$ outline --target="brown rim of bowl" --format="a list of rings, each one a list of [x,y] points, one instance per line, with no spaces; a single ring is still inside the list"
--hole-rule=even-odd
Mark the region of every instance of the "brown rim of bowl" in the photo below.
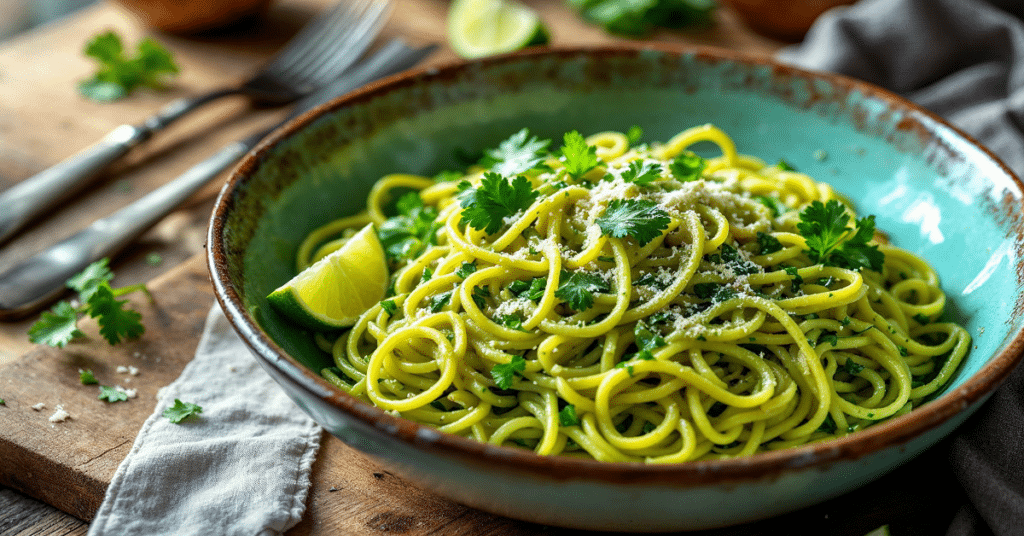
[[[336,99],[301,116],[268,137],[237,166],[220,193],[210,222],[208,263],[216,295],[230,322],[254,352],[314,396],[317,390],[330,392],[325,401],[368,425],[405,443],[449,455],[471,459],[514,472],[523,471],[558,479],[582,478],[617,483],[641,482],[647,484],[688,485],[759,480],[776,476],[788,470],[824,467],[836,462],[851,461],[888,447],[897,447],[935,428],[993,392],[1020,361],[1024,350],[1024,329],[1016,333],[1011,342],[962,385],[912,412],[839,439],[739,458],[667,464],[646,464],[642,462],[606,462],[557,456],[541,456],[527,450],[489,445],[391,415],[338,389],[288,355],[261,330],[246,310],[229,277],[221,231],[232,201],[231,193],[263,160],[272,146],[296,133],[320,115],[348,105],[368,101],[385,88],[410,86],[423,76],[433,79],[449,77],[468,64],[498,64],[534,56],[573,56],[581,54],[622,54],[656,51],[672,54],[691,54],[705,62],[728,61],[771,68],[776,72],[808,79],[825,79],[836,87],[885,100],[891,108],[917,113],[952,131],[986,154],[1024,191],[1022,181],[988,149],[940,117],[891,92],[868,83],[837,74],[810,71],[785,65],[768,58],[709,47],[662,44],[645,44],[524,50],[481,60],[449,62],[441,66],[416,69],[384,79]],[[920,124],[920,118],[912,116],[910,120]]]

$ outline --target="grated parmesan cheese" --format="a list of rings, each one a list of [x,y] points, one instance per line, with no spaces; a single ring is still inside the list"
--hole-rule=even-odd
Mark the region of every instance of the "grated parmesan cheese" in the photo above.
[[[54,423],[61,423],[72,417],[63,407],[63,406],[58,404],[54,413],[48,418],[49,422]]]

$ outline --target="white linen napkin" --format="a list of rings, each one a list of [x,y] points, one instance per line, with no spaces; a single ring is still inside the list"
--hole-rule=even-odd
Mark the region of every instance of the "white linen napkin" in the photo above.
[[[322,429],[293,403],[256,362],[232,328],[216,303],[209,313],[196,354],[177,380],[160,391],[155,411],[144,424],[130,452],[116,472],[89,531],[90,536],[141,534],[152,536],[169,535],[278,535],[297,523],[304,512],[312,465],[320,443]],[[161,415],[176,399],[201,405],[203,413],[175,425]]]

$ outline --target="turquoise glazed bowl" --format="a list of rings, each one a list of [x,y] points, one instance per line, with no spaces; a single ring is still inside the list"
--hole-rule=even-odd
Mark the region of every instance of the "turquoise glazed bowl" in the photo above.
[[[768,517],[824,501],[871,481],[927,448],[951,432],[984,402],[1022,357],[1024,228],[1021,182],[987,150],[934,115],[884,90],[844,77],[798,70],[768,61],[707,49],[650,47],[531,51],[403,74],[335,100],[280,129],[236,169],[218,199],[209,233],[209,262],[216,294],[227,316],[262,365],[306,412],[338,438],[418,485],[472,507],[528,521],[582,529],[668,531],[716,527]],[[459,166],[458,154],[474,154],[526,126],[541,137],[556,138],[571,128],[586,134],[641,125],[648,140],[664,140],[686,128],[711,121],[733,136],[740,151],[772,162],[782,158],[848,196],[862,214],[873,214],[895,244],[922,256],[936,268],[949,301],[946,315],[966,326],[975,342],[959,373],[941,396],[912,412],[841,439],[746,458],[667,465],[608,463],[537,455],[522,449],[489,446],[399,418],[348,396],[317,376],[330,362],[309,337],[270,310],[264,296],[294,275],[294,256],[300,240],[317,225],[361,209],[372,183],[383,174],[399,171],[426,175]]]

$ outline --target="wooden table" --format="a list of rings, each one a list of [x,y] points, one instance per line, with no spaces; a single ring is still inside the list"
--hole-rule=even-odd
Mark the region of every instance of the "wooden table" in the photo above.
[[[0,534],[84,534],[114,469],[126,453],[140,424],[153,409],[155,390],[173,380],[194,351],[203,315],[213,301],[202,256],[208,217],[219,183],[207,187],[140,239],[126,254],[115,260],[116,285],[147,281],[157,297],[155,304],[141,301],[148,332],[139,341],[113,349],[92,339],[61,350],[33,347],[25,335],[31,320],[0,324],[0,397],[12,402],[0,410],[1,428],[32,397],[50,393],[76,405],[70,426],[22,423],[34,456],[0,459],[0,469],[13,475],[13,463],[47,464],[29,478],[1,481],[20,490],[0,486]],[[187,38],[150,32],[115,4],[104,3],[0,45],[0,188],[9,186],[86,146],[120,123],[138,121],[173,98],[242,79],[314,14],[323,9],[328,0],[279,0],[265,17],[252,25]],[[478,534],[511,535],[574,533],[509,520],[460,506],[415,488],[349,450],[334,438],[327,436],[316,464],[307,515],[289,534]],[[166,182],[221,146],[276,119],[281,111],[254,111],[239,99],[209,108],[138,150],[83,195],[0,250],[0,270]],[[943,531],[960,499],[959,488],[946,471],[929,471],[930,466],[945,466],[942,448],[934,449],[920,460],[869,487],[811,509],[753,525],[707,532],[718,536],[791,533],[860,535],[886,522],[904,528],[903,534],[930,534]],[[93,68],[80,51],[90,36],[111,27],[132,43],[151,33],[173,51],[183,72],[167,92],[142,91],[114,104],[98,104],[79,98],[74,83],[88,76]],[[657,40],[709,45],[768,55],[783,44],[749,32],[727,7],[721,7],[710,28],[657,34]],[[404,36],[417,43],[444,43],[445,0],[393,0],[395,8],[385,34]],[[135,363],[145,370],[135,381],[141,396],[130,404],[86,406],[95,395],[79,386],[73,368],[83,362],[109,377],[117,365]],[[551,29],[554,46],[613,42],[600,28],[585,24],[559,0],[531,0]],[[101,452],[89,452],[81,437],[62,437],[77,426],[112,444]],[[947,490],[938,503],[916,499],[911,479],[924,479],[923,486]],[[427,62],[435,64],[456,59],[444,46]],[[26,451],[0,435],[0,454]]]

